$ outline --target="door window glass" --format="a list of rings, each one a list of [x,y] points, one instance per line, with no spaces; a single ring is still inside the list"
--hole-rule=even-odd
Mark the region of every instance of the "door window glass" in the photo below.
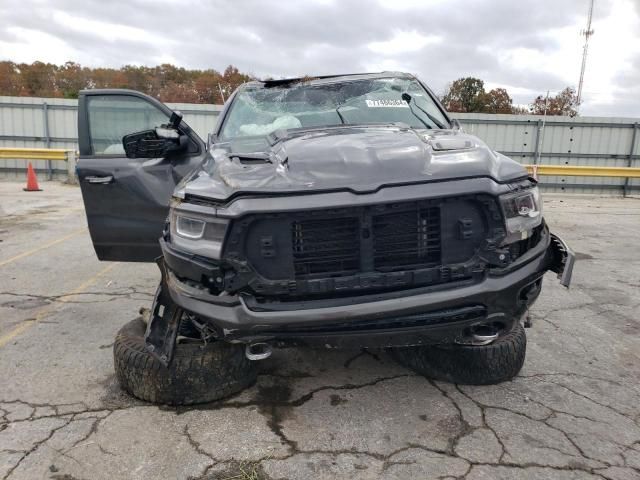
[[[125,135],[146,130],[152,129],[168,122],[168,117],[156,107],[143,99],[137,97],[124,95],[103,95],[99,96],[89,96],[88,101],[89,127],[91,139],[92,151],[94,155],[125,155],[122,139]]]

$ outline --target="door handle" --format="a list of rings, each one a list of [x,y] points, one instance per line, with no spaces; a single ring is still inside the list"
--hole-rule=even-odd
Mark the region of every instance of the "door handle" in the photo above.
[[[89,176],[85,177],[85,181],[91,184],[108,184],[113,182],[115,178],[111,175],[102,177],[94,176]]]

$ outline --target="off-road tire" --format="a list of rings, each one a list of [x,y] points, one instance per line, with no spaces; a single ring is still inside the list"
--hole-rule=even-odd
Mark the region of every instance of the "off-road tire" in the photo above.
[[[460,384],[475,385],[488,385],[495,384],[511,379],[517,375],[524,364],[526,349],[526,335],[523,327],[518,323],[513,330],[499,338],[491,344],[483,346],[461,345],[433,346],[418,346],[392,349],[391,354],[399,363],[423,375],[428,378]]]
[[[225,342],[199,343],[180,343],[176,345],[172,362],[167,368],[145,349],[144,335],[146,327],[142,318],[138,317],[121,328],[116,337],[113,350],[116,375],[122,388],[133,396],[149,402],[173,405],[185,405],[215,401],[238,392],[251,385],[256,380],[256,368],[245,356],[243,346],[230,344]]]

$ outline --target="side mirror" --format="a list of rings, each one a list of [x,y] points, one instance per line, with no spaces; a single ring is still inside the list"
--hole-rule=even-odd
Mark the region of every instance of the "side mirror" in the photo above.
[[[175,112],[174,110],[169,120],[169,126],[170,126],[177,130],[182,120],[183,116],[181,112],[176,110]]]
[[[188,149],[188,136],[182,135],[175,129],[166,127],[160,127],[155,129],[138,132],[123,136],[123,145],[127,158],[163,158],[172,153],[184,151]]]

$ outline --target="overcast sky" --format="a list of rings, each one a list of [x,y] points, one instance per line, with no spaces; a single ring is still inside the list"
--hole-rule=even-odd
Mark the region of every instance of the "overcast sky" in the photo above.
[[[204,0],[102,0],[0,0],[0,59],[21,62],[42,61],[60,63],[70,60],[89,66],[155,65],[166,62],[189,68],[223,70],[229,63],[253,75],[275,77],[387,70],[401,70],[417,74],[440,94],[451,81],[467,75],[484,79],[488,87],[506,87],[517,103],[529,103],[535,95],[578,84],[583,40],[579,33],[585,26],[589,0],[383,0],[359,1],[337,0],[244,0],[226,1]],[[640,117],[640,0],[596,0],[585,82],[582,115],[610,115]]]

